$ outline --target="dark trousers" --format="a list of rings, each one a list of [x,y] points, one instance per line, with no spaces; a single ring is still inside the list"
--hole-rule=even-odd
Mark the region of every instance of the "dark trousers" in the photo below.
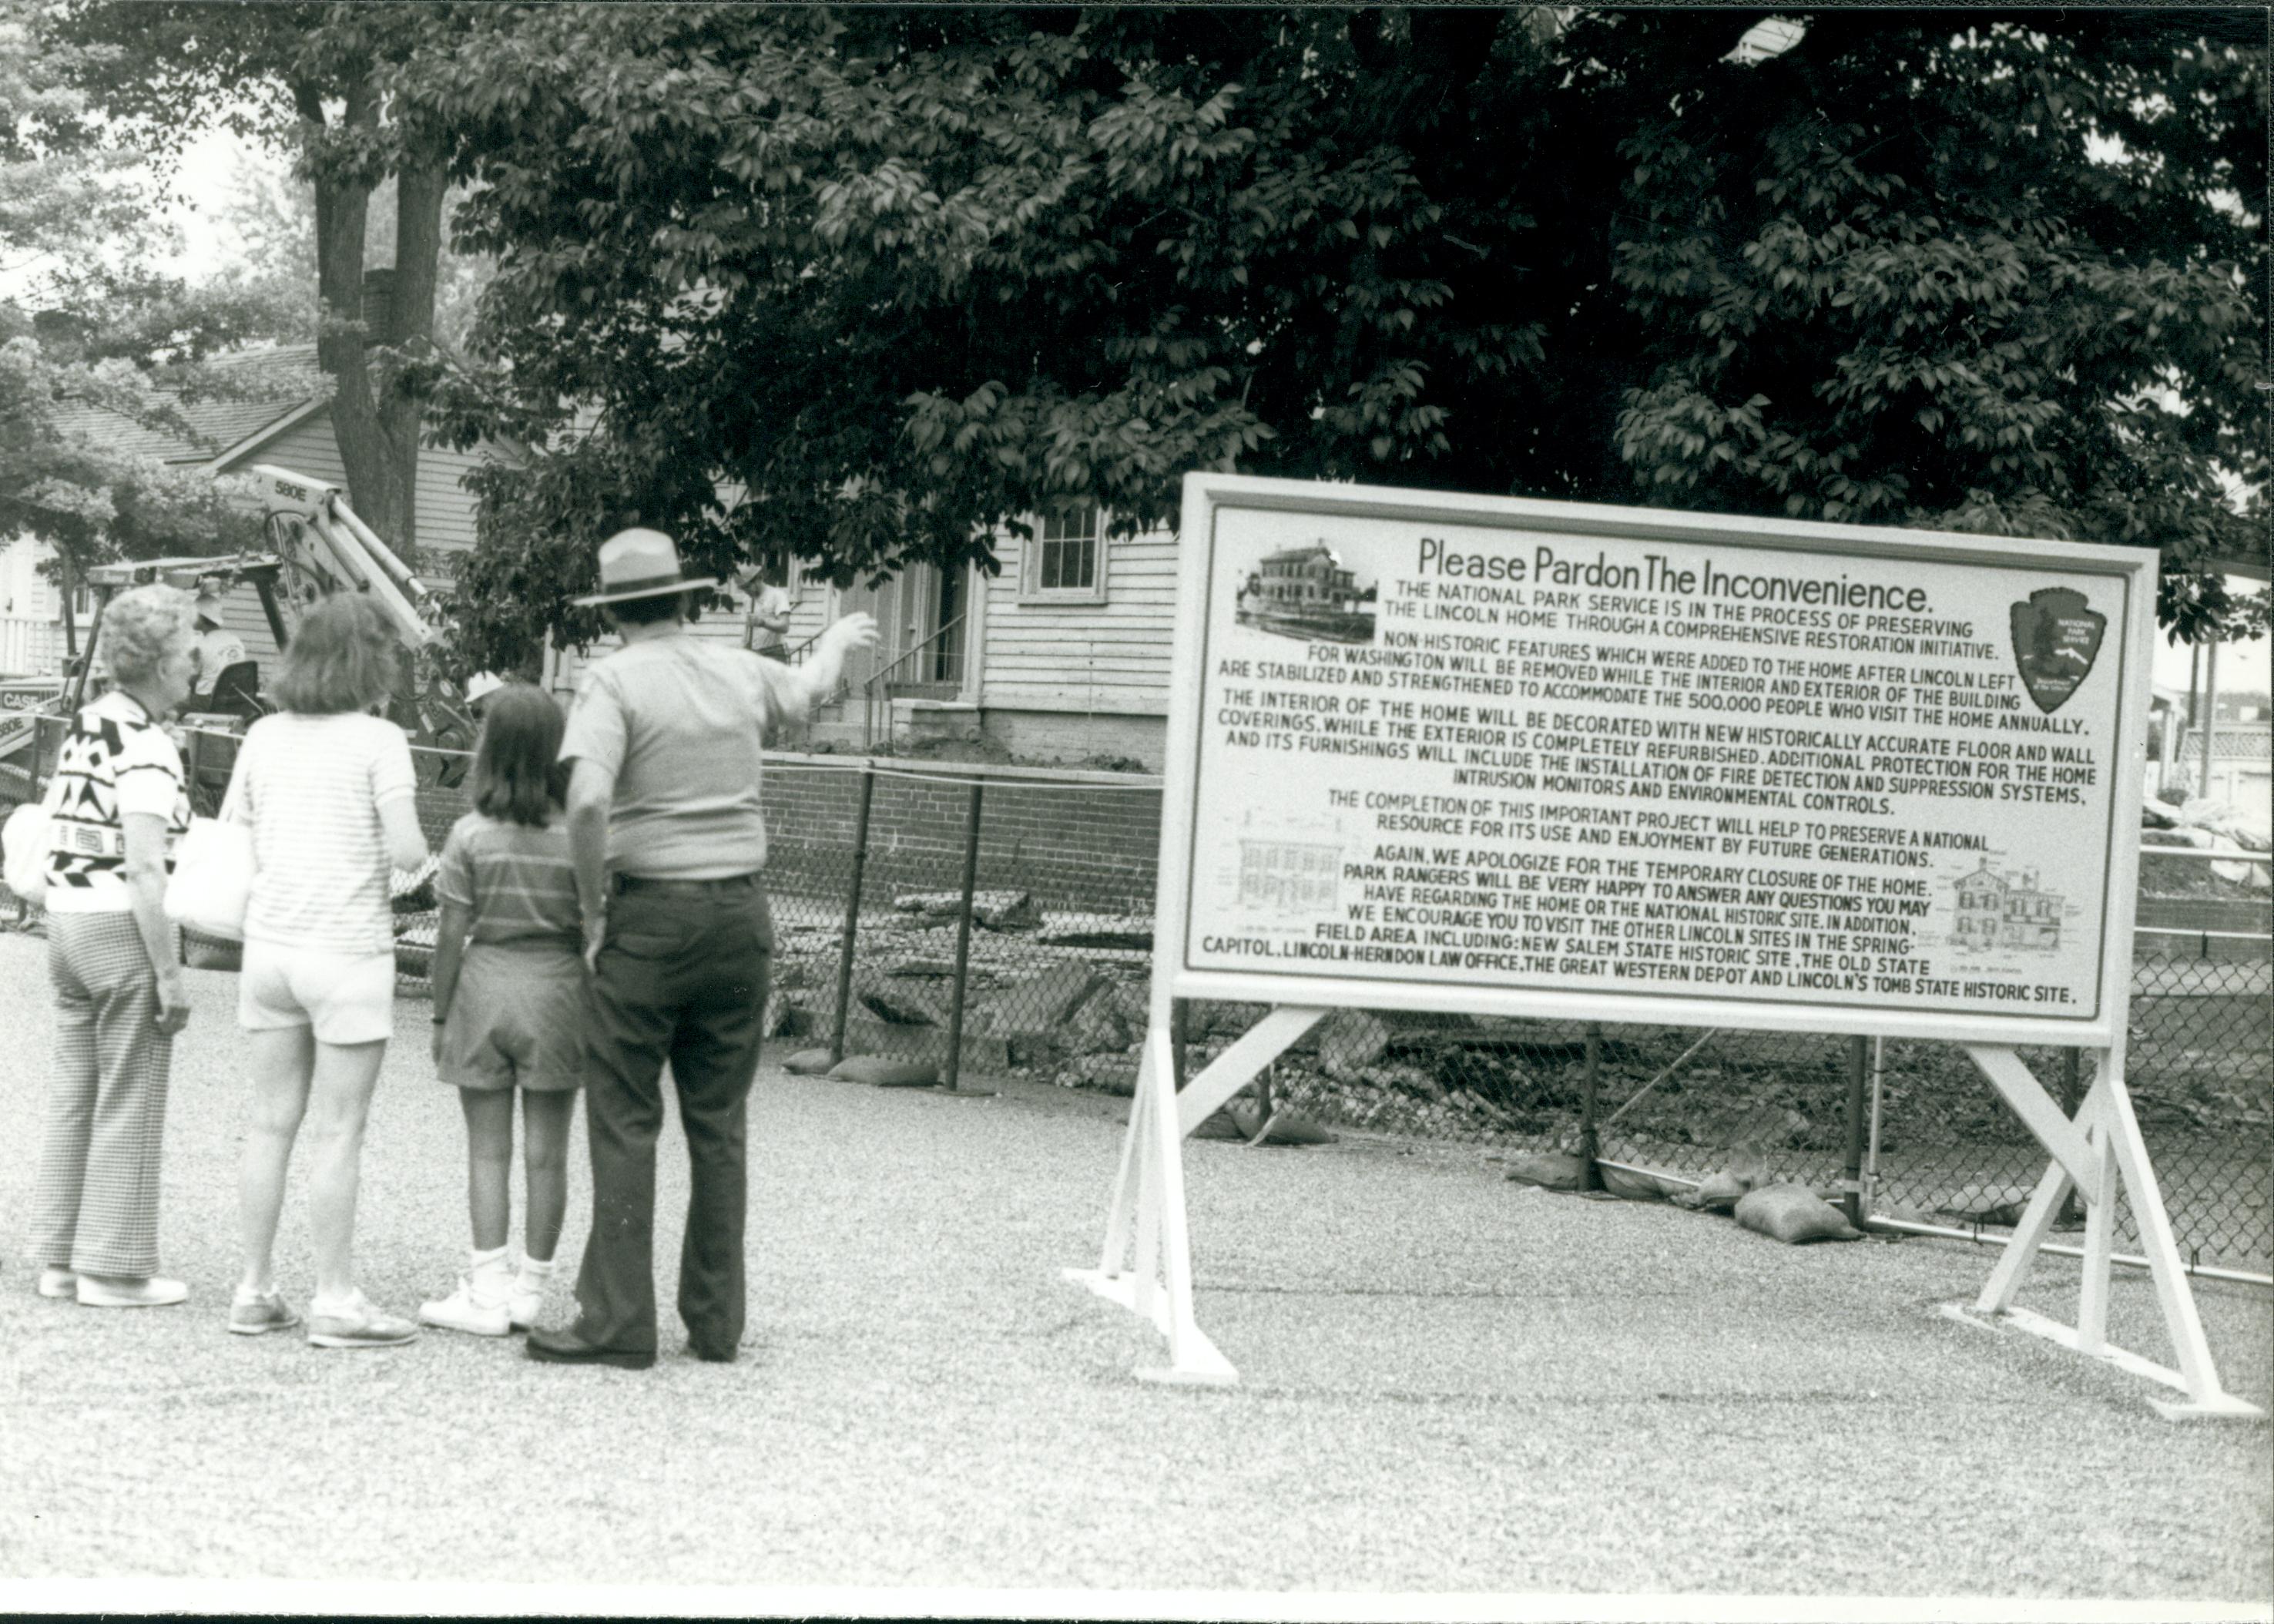
[[[694,1348],[722,1357],[736,1349],[745,1324],[746,1104],[759,1049],[774,939],[768,905],[756,876],[712,882],[618,882],[595,974],[586,1097],[595,1213],[577,1282],[577,1335],[596,1344],[621,1350],[652,1351],[659,1344],[652,1253],[656,1146],[663,1118],[660,1072],[666,1059],[671,1066],[690,1158],[691,1193],[681,1264],[678,1307]]]

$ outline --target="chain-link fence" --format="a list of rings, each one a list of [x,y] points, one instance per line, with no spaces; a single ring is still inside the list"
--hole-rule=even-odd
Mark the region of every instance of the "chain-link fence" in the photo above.
[[[1144,1031],[1160,808],[1157,782],[1115,775],[935,769],[802,758],[771,763],[764,788],[778,952],[766,1025],[773,1055],[812,1049],[912,1062],[949,1084],[1008,1073],[1126,1094],[1133,1087]],[[1577,1152],[1615,1191],[1651,1193],[1638,1169],[1692,1181],[1732,1168],[1813,1186],[1860,1214],[1931,1231],[2001,1238],[2044,1169],[2046,1156],[1956,1046],[1924,1042],[1351,1010],[1337,1011],[1277,1061],[1210,1129],[1252,1138],[1293,1133],[1299,1125],[1471,1141],[1504,1154]],[[2265,1277],[2274,1256],[2273,988],[2264,859],[2157,849],[2144,859],[2127,1074],[2183,1253],[2194,1267]],[[1189,1075],[1262,1016],[1263,1006],[1196,1002],[1178,1007],[1176,1050]],[[466,807],[463,756],[420,753],[420,818],[435,848]],[[406,990],[420,990],[433,939],[430,894],[408,883],[398,899],[399,959]],[[2073,1049],[2022,1051],[2049,1090],[2073,1108],[2090,1079]],[[200,809],[218,805],[235,741],[211,735],[192,741]],[[0,766],[0,802],[32,787],[19,754],[16,786]],[[2119,1252],[2137,1244],[2128,1213],[2119,1212]],[[49,741],[27,763],[41,776],[54,757]]]

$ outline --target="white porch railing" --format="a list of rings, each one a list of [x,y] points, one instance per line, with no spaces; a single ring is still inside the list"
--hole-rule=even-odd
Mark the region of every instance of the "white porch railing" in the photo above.
[[[64,635],[60,623],[26,616],[0,615],[0,675],[56,675],[64,662]]]

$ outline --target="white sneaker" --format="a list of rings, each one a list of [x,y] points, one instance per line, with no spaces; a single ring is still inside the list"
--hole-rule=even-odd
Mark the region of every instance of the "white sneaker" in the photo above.
[[[37,1287],[38,1296],[52,1299],[69,1299],[76,1297],[78,1276],[70,1268],[52,1266],[42,1268],[38,1277]]]
[[[418,1320],[424,1324],[478,1335],[505,1336],[513,1327],[505,1302],[493,1298],[471,1278],[462,1276],[455,1291],[446,1298],[423,1303],[418,1312]]]
[[[80,1305],[108,1308],[124,1308],[174,1305],[184,1301],[189,1292],[184,1282],[159,1276],[141,1278],[109,1278],[81,1274],[77,1276],[75,1289],[76,1300]]]
[[[359,1292],[344,1303],[328,1303],[320,1298],[312,1303],[307,1320],[307,1341],[313,1346],[335,1349],[355,1349],[400,1346],[417,1340],[419,1328],[412,1322],[381,1312]]]

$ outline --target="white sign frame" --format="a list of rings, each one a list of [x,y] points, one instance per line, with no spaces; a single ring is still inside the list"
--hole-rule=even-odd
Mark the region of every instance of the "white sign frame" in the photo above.
[[[1137,1372],[1144,1379],[1188,1384],[1228,1385],[1238,1374],[1194,1319],[1181,1140],[1335,1007],[1433,1011],[1638,1024],[1876,1035],[1961,1043],[2051,1156],[2046,1171],[2007,1249],[1971,1311],[1954,1304],[1946,1312],[2020,1328],[2180,1390],[2186,1399],[2156,1406],[2168,1417],[2262,1414],[2221,1388],[2123,1079],[2157,583],[2157,557],[2140,549],[1193,473],[1186,476],[1148,1033],[1099,1267],[1065,1274],[1151,1322],[1169,1342],[1170,1365]],[[2088,1016],[2051,1017],[1783,1002],[1692,994],[1634,995],[1196,968],[1186,959],[1211,590],[1216,588],[1216,515],[1238,508],[1631,540],[1703,543],[1832,558],[1896,558],[2116,578],[2125,596],[2097,658],[2117,661],[2118,703],[2097,957],[2099,998]],[[2127,1188],[2180,1369],[2170,1371],[2105,1342],[2115,1199]],[[2062,1326],[2014,1307],[2014,1300],[2069,1189],[2089,1203],[2084,1272],[2076,1326]],[[1273,1011],[1179,1091],[1174,1075],[1170,1014],[1178,996],[1271,1004]],[[2021,1043],[2092,1048],[2096,1081],[2074,1118],[2062,1110],[2014,1053]]]

